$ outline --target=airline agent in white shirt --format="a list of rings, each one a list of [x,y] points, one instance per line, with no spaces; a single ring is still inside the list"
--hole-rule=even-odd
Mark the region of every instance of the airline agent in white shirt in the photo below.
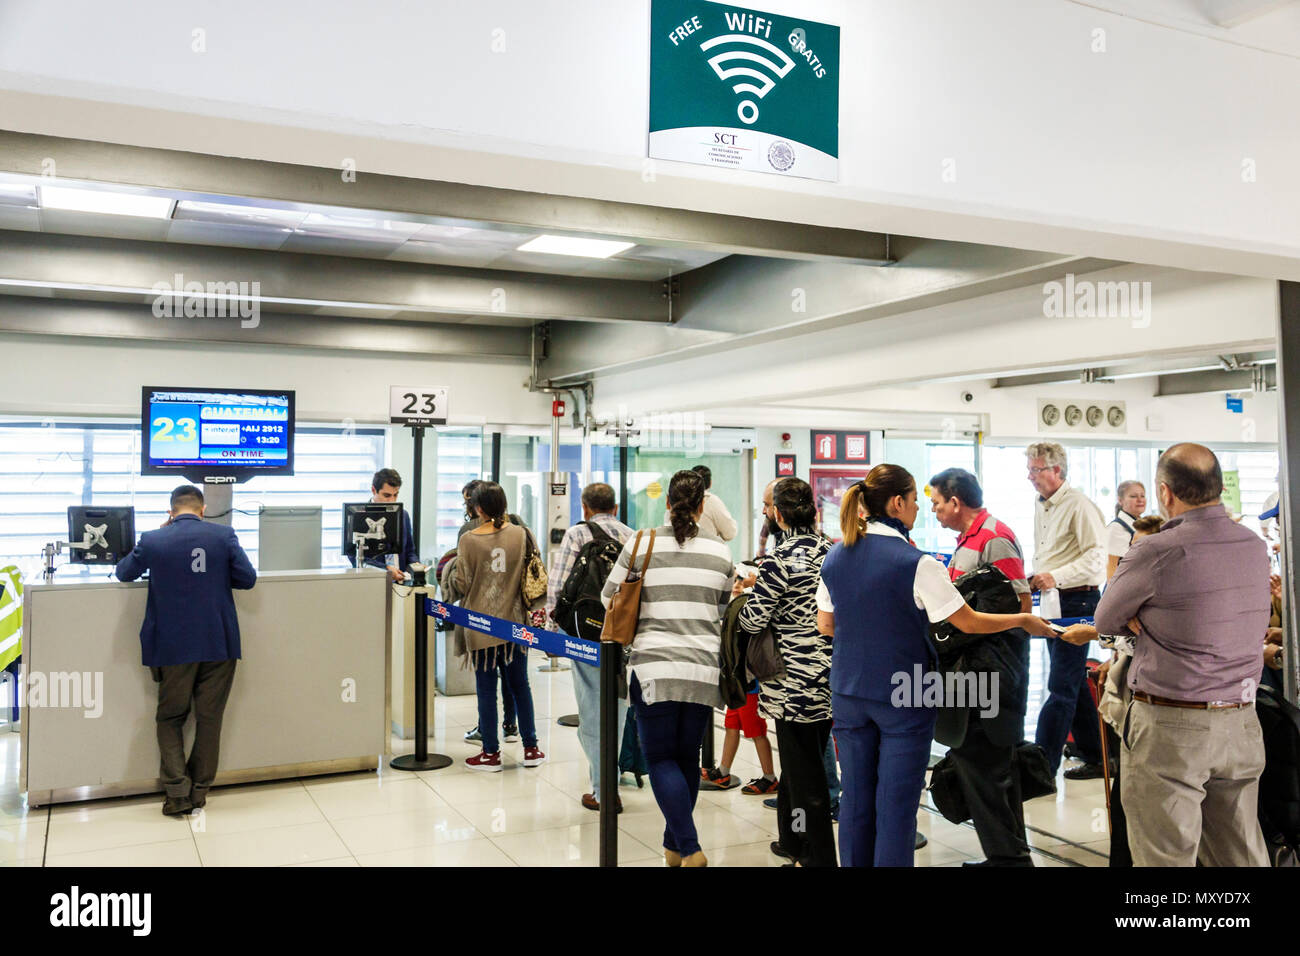
[[[913,866],[916,820],[937,714],[937,702],[925,694],[926,674],[937,674],[937,655],[929,636],[929,624],[947,620],[965,634],[991,634],[1019,627],[1042,638],[1053,634],[1044,621],[1031,614],[988,614],[974,611],[956,589],[943,565],[911,544],[908,534],[918,515],[915,479],[900,466],[883,464],[848,489],[840,503],[842,542],[834,546],[823,562],[817,599],[819,632],[832,636],[831,684],[833,729],[839,752],[843,785],[839,823],[840,858],[842,866]]]
[[[1116,517],[1106,526],[1107,569],[1106,574],[1107,582],[1113,576],[1120,560],[1130,547],[1134,533],[1133,522],[1144,514],[1146,506],[1146,493],[1142,483],[1135,480],[1127,480],[1120,483],[1117,489]]]

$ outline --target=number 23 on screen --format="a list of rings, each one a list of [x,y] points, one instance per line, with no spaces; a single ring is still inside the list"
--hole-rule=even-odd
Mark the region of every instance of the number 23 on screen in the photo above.
[[[153,418],[152,425],[154,430],[152,438],[153,442],[165,442],[172,441],[193,442],[196,437],[196,423],[194,419],[188,418],[183,418],[176,420],[166,417]],[[174,428],[180,427],[177,434],[172,434]]]

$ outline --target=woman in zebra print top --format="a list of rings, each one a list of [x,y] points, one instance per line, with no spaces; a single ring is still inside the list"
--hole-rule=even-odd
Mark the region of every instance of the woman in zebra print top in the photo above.
[[[778,800],[779,848],[803,866],[836,866],[836,857],[824,756],[831,729],[831,640],[817,631],[816,595],[822,563],[832,544],[815,530],[816,510],[812,488],[799,478],[785,478],[772,489],[775,519],[786,535],[773,552],[762,559],[751,594],[738,619],[739,626],[753,634],[771,625],[786,672],[784,678],[759,684],[759,709],[775,722],[781,766]],[[805,825],[795,827],[797,812]]]

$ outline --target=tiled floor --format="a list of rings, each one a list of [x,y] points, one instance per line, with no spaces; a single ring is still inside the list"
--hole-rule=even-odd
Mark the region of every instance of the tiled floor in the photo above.
[[[503,744],[506,769],[497,775],[468,772],[460,761],[478,751],[462,737],[477,720],[474,697],[441,698],[436,701],[436,728],[429,749],[457,758],[451,768],[410,774],[383,767],[382,771],[214,789],[202,814],[183,820],[161,816],[159,796],[105,800],[28,810],[17,788],[18,735],[0,731],[0,866],[228,866],[591,866],[598,853],[597,815],[581,807],[578,797],[589,789],[586,765],[574,729],[558,726],[557,716],[577,712],[568,672],[542,673],[537,669],[544,659],[534,654],[531,677],[542,748],[550,758],[541,768],[523,768],[521,744]],[[1064,782],[1058,794],[1026,805],[1026,821],[1038,866],[1106,865],[1107,839],[1102,782]],[[701,793],[695,819],[711,866],[777,866],[782,862],[768,851],[776,832],[776,813],[738,790]],[[629,774],[620,788],[626,811],[620,816],[619,865],[662,866],[662,821],[647,782],[640,790]],[[953,866],[982,855],[972,827],[950,825],[927,805],[919,812],[919,824],[930,843],[915,856],[919,866]],[[746,780],[759,774],[752,745],[743,742],[734,770]],[[392,740],[395,754],[413,751],[413,741]]]

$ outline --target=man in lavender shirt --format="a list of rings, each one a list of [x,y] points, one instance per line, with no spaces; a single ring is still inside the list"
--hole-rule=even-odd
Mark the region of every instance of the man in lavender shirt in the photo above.
[[[1095,612],[1096,630],[1103,634],[1131,634],[1129,620],[1137,618],[1135,652],[1127,678],[1134,698],[1124,722],[1121,768],[1133,861],[1136,866],[1194,866],[1198,860],[1207,866],[1268,866],[1266,848],[1257,818],[1258,783],[1265,759],[1261,729],[1254,707],[1261,643],[1270,619],[1269,559],[1263,540],[1233,522],[1220,502],[1223,486],[1220,464],[1209,448],[1184,442],[1163,453],[1157,468],[1157,497],[1161,514],[1168,519],[1159,533],[1137,540],[1121,561]]]

